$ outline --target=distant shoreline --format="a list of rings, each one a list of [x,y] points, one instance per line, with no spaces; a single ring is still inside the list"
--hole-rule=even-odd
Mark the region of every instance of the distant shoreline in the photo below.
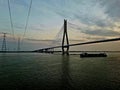
[[[0,53],[43,53],[41,52],[29,51],[0,51]],[[120,53],[120,51],[69,51],[70,53],[73,52],[73,53],[76,52],[103,52],[116,53]],[[54,51],[54,53],[58,53],[63,51]],[[44,51],[44,53],[45,53],[45,52]],[[46,51],[46,53],[47,53],[47,52]]]

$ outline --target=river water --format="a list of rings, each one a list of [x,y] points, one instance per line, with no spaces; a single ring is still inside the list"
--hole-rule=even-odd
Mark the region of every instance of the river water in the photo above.
[[[32,53],[28,54],[21,53],[17,54],[0,54],[0,90],[24,90],[22,89],[29,90],[104,90],[111,89],[118,90],[120,86],[120,54],[118,53],[111,53],[105,58],[82,58],[81,59],[79,55],[73,55],[67,56],[48,54],[40,54]]]

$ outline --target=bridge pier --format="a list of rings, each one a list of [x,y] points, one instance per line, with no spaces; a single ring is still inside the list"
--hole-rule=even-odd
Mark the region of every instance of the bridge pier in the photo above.
[[[48,53],[49,53],[53,54],[54,52],[54,48],[50,48],[48,49]]]
[[[66,55],[64,54],[69,55],[69,43],[67,31],[67,20],[64,20],[64,30],[63,34],[62,47],[62,55]],[[65,45],[65,38],[66,40],[66,44],[68,45]]]
[[[69,47],[64,47],[63,45],[62,50],[62,55],[66,55],[64,54],[69,55]],[[66,50],[65,51],[65,49],[66,49]]]

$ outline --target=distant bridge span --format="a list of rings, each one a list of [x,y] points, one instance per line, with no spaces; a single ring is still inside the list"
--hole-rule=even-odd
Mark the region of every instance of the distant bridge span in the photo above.
[[[120,40],[120,38],[116,38],[103,40],[94,41],[90,41],[86,42],[73,44],[69,44],[69,42],[67,30],[67,20],[64,20],[64,28],[63,35],[62,44],[59,46],[49,47],[36,50],[33,51],[36,52],[40,52],[51,53],[55,51],[49,51],[55,48],[61,48],[62,50],[62,54],[65,55],[63,54],[69,55],[69,47],[72,46],[84,45],[89,44],[101,43],[105,42],[118,41]],[[66,43],[65,45],[65,41],[66,39]]]
[[[120,38],[114,38],[112,39],[100,40],[96,41],[92,41],[80,43],[73,44],[65,45],[64,46],[65,47],[72,46],[84,45],[89,44],[101,43],[105,42],[118,41],[120,40]],[[47,51],[51,49],[58,48],[64,47],[63,46],[55,46],[56,47],[51,47],[39,49],[40,50],[35,50],[35,52],[41,52],[42,50],[46,50]]]

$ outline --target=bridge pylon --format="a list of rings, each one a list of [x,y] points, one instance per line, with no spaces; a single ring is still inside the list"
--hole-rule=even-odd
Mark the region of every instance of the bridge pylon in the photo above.
[[[69,43],[67,30],[67,20],[64,20],[64,29],[62,42],[62,55],[66,55],[64,54],[69,55]],[[65,38],[66,40],[66,46],[65,43]]]

